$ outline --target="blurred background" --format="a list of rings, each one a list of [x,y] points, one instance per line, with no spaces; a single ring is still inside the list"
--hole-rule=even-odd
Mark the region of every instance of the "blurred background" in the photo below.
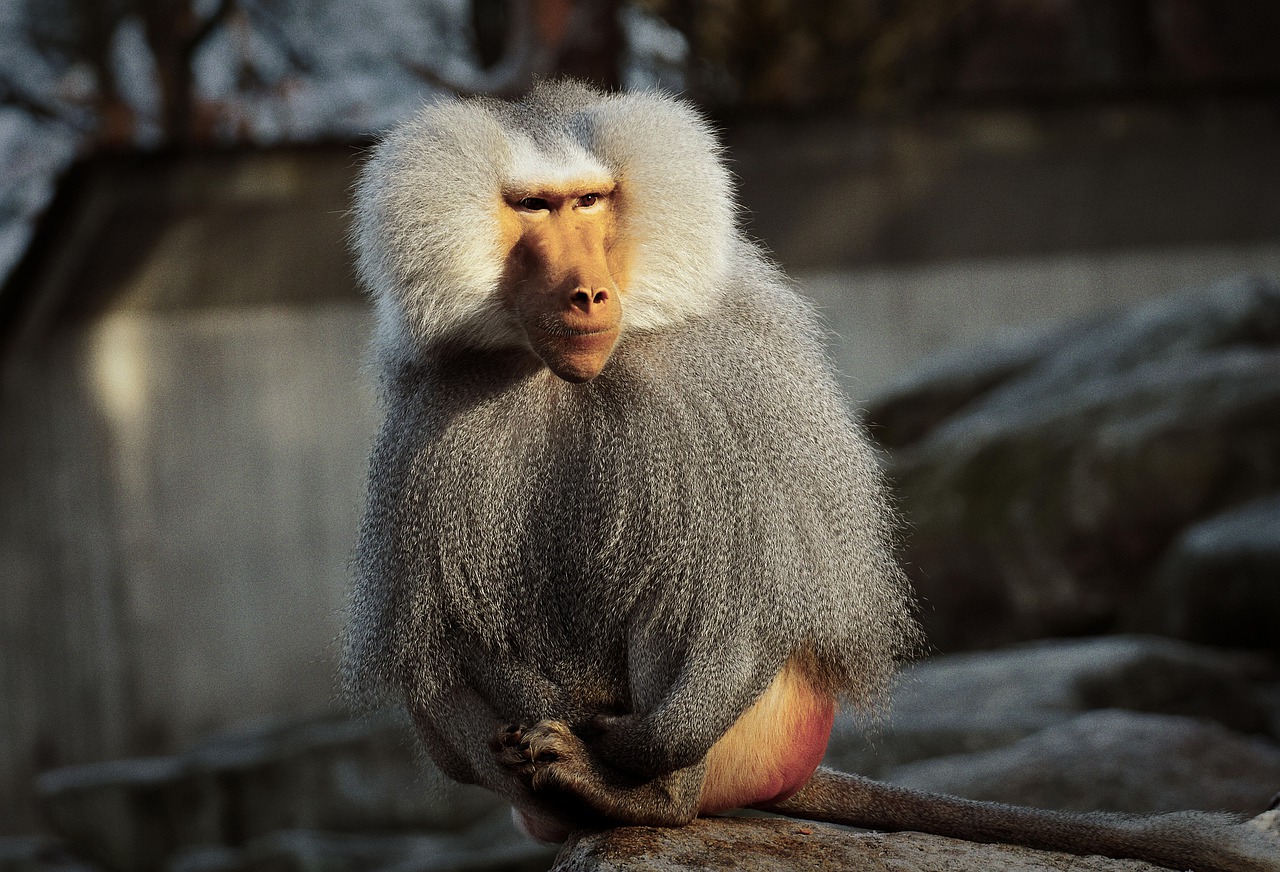
[[[872,754],[849,737],[844,763],[908,783],[898,765],[1007,746],[1094,709],[1137,709],[1171,719],[1150,726],[1155,749],[1186,718],[1240,740],[1228,808],[1280,781],[1280,105],[1280,6],[1270,0],[338,0],[0,0],[0,869],[232,870],[546,868],[550,856],[496,836],[488,799],[438,783],[394,721],[346,722],[335,686],[336,645],[376,408],[363,356],[371,321],[346,246],[350,188],[367,145],[424,101],[449,93],[518,96],[538,77],[569,74],[615,89],[668,88],[699,104],[722,132],[745,209],[742,220],[821,309],[844,386],[882,444],[907,524],[904,552],[937,654],[997,650],[1030,670],[1021,681],[1044,689],[1047,668],[1068,688],[1021,728],[932,724],[925,743],[909,699]],[[1201,783],[1145,790],[1175,808],[1216,796]],[[965,684],[940,707],[995,704]],[[1069,806],[1061,796],[998,793],[992,797]],[[1114,806],[1142,812],[1153,802],[1115,799]],[[937,778],[920,785],[981,793]]]

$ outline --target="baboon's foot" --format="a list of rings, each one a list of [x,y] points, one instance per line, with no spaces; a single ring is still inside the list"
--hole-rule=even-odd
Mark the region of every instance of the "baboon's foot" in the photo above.
[[[574,735],[566,723],[554,720],[543,720],[531,726],[510,725],[499,732],[489,744],[500,763],[513,771],[533,789],[554,785],[565,786],[574,779],[574,773],[582,766],[585,759],[585,749],[581,740]]]
[[[509,724],[497,732],[489,741],[489,748],[499,763],[505,767],[517,769],[531,762],[529,757],[527,744],[523,739],[524,727],[518,724]]]

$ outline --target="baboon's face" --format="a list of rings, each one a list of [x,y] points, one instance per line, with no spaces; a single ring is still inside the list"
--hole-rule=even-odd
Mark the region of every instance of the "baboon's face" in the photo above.
[[[573,382],[589,381],[603,370],[619,340],[628,256],[619,237],[619,212],[624,204],[613,180],[595,179],[563,184],[535,186],[505,193],[500,208],[501,243],[506,256],[502,294],[523,327],[532,349],[558,377]]]

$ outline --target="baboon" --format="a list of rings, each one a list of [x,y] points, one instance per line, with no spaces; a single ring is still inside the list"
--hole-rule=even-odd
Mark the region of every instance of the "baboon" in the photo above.
[[[732,185],[710,127],[689,105],[659,94],[608,95],[571,82],[540,85],[521,103],[476,99],[437,102],[386,136],[365,166],[356,193],[354,241],[360,274],[379,316],[374,349],[386,419],[373,451],[346,642],[345,675],[356,695],[392,697],[408,709],[430,757],[453,779],[485,786],[510,800],[526,833],[553,842],[581,825],[681,825],[699,815],[748,806],[811,819],[1146,860],[1180,869],[1278,872],[1277,844],[1257,828],[1228,816],[1192,813],[1141,818],[1067,815],[922,794],[819,768],[838,703],[875,710],[901,662],[922,649],[909,587],[892,554],[896,527],[873,452],[837,387],[814,315],[779,271],[736,227]]]

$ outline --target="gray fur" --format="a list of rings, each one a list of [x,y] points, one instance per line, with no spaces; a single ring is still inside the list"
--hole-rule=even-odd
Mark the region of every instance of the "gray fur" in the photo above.
[[[603,711],[650,712],[688,681],[667,729],[677,746],[698,735],[697,746],[671,758],[700,757],[801,646],[815,651],[840,694],[861,704],[876,701],[916,638],[905,583],[888,550],[892,528],[876,463],[836,390],[807,309],[750,247],[737,243],[738,270],[714,311],[667,330],[626,336],[603,374],[585,385],[571,385],[512,355],[459,351],[400,366],[387,381],[388,418],[371,465],[370,503],[358,550],[359,574],[349,637],[348,674],[361,689],[373,682],[403,693],[411,707],[427,709],[458,682],[484,689],[498,719],[525,723],[553,716],[573,721]],[[481,673],[536,671],[529,681]]]
[[[454,779],[484,784],[533,814],[572,826],[594,820],[679,824],[696,814],[705,754],[795,654],[804,652],[831,694],[857,706],[876,707],[900,663],[921,647],[907,584],[891,553],[896,525],[873,453],[835,385],[812,311],[733,225],[729,181],[706,123],[679,101],[656,95],[604,96],[575,85],[541,87],[523,104],[472,101],[437,104],[389,135],[366,167],[357,192],[355,239],[363,278],[380,309],[376,350],[387,417],[371,459],[368,503],[358,542],[344,666],[350,692],[365,700],[393,699],[408,708],[433,759]],[[637,266],[623,292],[623,333],[613,356],[597,378],[578,385],[559,380],[529,350],[500,303],[496,212],[501,196],[538,176],[602,171],[618,181],[626,231],[638,241]],[[1056,846],[1061,821],[985,804],[925,797],[822,770],[780,808],[789,814],[893,828],[896,823],[964,837]],[[1104,835],[1118,856],[1139,856],[1151,839],[1127,836],[1121,819],[1091,819],[1070,832]],[[544,741],[561,754],[551,792],[512,773],[537,755],[527,750]],[[1219,868],[1280,869],[1249,857],[1249,846]],[[1229,845],[1238,842],[1234,822],[1204,820]],[[1066,847],[1088,853],[1092,836],[1070,835]]]
[[[365,170],[356,201],[362,273],[387,317],[409,329],[383,328],[379,345],[387,418],[372,459],[367,511],[359,541],[346,656],[347,683],[365,698],[390,690],[421,717],[448,719],[457,687],[472,688],[495,721],[529,723],[551,716],[576,723],[602,712],[632,715],[616,731],[644,741],[619,752],[634,769],[658,773],[697,762],[801,647],[815,654],[834,693],[860,705],[874,705],[917,640],[907,585],[889,550],[894,528],[875,459],[835,386],[813,315],[779,274],[733,228],[727,175],[704,123],[679,102],[661,96],[605,97],[574,86],[543,88],[523,107],[484,101],[434,106],[388,138]],[[554,166],[557,149],[579,147],[618,178],[643,257],[624,296],[624,312],[633,311],[665,284],[680,306],[628,323],[613,358],[599,378],[580,386],[563,382],[493,328],[483,337],[470,325],[499,318],[493,292],[470,288],[471,310],[456,309],[451,325],[435,298],[484,270],[466,261],[493,247],[490,212],[512,169],[504,138],[531,138]],[[429,751],[457,775],[505,791],[504,773],[471,762],[479,734],[448,738],[452,727],[423,727]]]

